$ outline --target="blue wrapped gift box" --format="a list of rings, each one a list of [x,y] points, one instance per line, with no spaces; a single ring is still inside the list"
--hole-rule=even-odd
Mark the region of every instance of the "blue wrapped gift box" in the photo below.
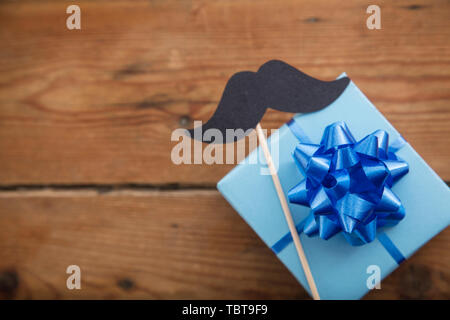
[[[450,192],[448,187],[414,150],[410,145],[406,144],[395,153],[409,164],[409,173],[394,185],[392,190],[401,200],[406,212],[405,218],[396,226],[383,228],[383,232],[406,259],[434,236],[449,225],[450,217]],[[362,246],[351,246],[341,233],[326,241],[317,237],[309,237],[302,233],[300,238],[320,295],[322,299],[359,299],[369,291],[368,281],[370,266],[379,266],[382,280],[397,267],[398,263],[378,239]],[[218,183],[217,188],[233,207],[254,230],[270,249],[289,232],[271,176],[261,174],[261,167],[266,165],[257,160],[261,151],[257,147],[247,159],[237,166]],[[395,141],[401,136],[394,128],[351,81],[341,96],[326,108],[314,113],[295,115],[294,120],[313,143],[319,143],[324,129],[333,122],[342,121],[346,123],[357,140],[379,129],[384,130],[389,134],[390,141]],[[299,141],[285,123],[276,134],[268,138],[269,147],[276,145],[280,156],[274,158],[285,195],[304,178],[295,163],[292,154]],[[311,294],[293,243],[289,242],[285,248],[276,254],[307,291]],[[310,208],[290,203],[289,208],[297,225],[309,215]]]

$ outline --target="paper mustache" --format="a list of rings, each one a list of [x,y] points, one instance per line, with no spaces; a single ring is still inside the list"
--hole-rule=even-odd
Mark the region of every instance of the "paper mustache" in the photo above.
[[[263,64],[257,72],[246,71],[235,73],[226,84],[222,97],[214,114],[201,128],[202,132],[213,128],[218,130],[222,133],[223,137],[227,137],[226,130],[231,129],[235,130],[240,129],[247,130],[253,128],[259,123],[267,108],[294,113],[307,113],[323,109],[339,97],[351,80],[346,77],[332,81],[322,81],[309,76],[284,62],[276,60],[272,60]],[[227,143],[239,140],[243,136],[233,136],[232,141],[223,140]],[[200,127],[188,130],[192,138],[195,130],[200,130]],[[203,142],[210,143],[215,142],[205,140],[202,135],[195,135],[200,136]]]

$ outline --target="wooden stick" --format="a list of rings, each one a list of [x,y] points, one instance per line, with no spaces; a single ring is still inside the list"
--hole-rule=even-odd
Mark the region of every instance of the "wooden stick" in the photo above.
[[[265,136],[259,122],[256,127],[257,135],[269,168],[275,188],[291,234],[302,266],[309,286],[314,300],[321,300],[313,277],[297,231],[285,196],[281,186],[281,184],[271,156]]]

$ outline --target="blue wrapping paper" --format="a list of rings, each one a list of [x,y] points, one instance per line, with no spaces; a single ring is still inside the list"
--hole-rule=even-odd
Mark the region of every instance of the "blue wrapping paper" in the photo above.
[[[362,246],[350,246],[342,234],[338,234],[326,241],[318,237],[311,238],[301,233],[300,238],[320,295],[322,299],[359,299],[367,293],[368,266],[375,265],[380,268],[382,280],[398,266],[398,262],[392,254],[385,249],[386,242],[392,242],[399,254],[407,259],[419,248],[448,225],[450,221],[450,212],[449,208],[450,192],[448,187],[424,161],[408,143],[395,153],[409,164],[409,172],[393,186],[392,190],[401,201],[406,213],[404,217],[397,226],[383,228],[384,236]],[[260,150],[256,148],[247,159],[237,166],[218,183],[217,188],[227,200],[271,249],[289,231],[270,175],[261,175],[260,169],[263,164],[254,164]],[[356,139],[360,140],[370,133],[380,129],[387,132],[391,141],[399,140],[400,135],[355,85],[352,81],[341,96],[325,109],[317,112],[301,115],[297,115],[293,118],[311,142],[320,141],[325,128],[333,122],[344,121],[348,126]],[[279,150],[279,158],[274,159],[285,195],[304,178],[293,160],[292,153],[299,141],[286,124],[279,129],[279,134],[268,138],[269,147],[276,144]],[[289,242],[285,247],[276,255],[310,294],[310,291],[293,243]],[[296,224],[300,224],[310,214],[310,208],[290,203],[289,206]]]

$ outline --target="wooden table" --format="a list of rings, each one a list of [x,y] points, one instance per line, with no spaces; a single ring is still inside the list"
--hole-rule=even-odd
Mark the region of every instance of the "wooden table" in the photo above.
[[[443,179],[450,182],[450,3],[446,1],[380,1],[382,30],[367,30],[367,1],[246,1],[143,1],[75,1],[81,8],[81,30],[67,30],[66,2],[58,0],[0,1],[0,297],[5,298],[189,298],[296,299],[309,297],[287,270],[215,189],[215,183],[231,169],[233,165],[173,165],[169,154],[176,143],[170,141],[171,132],[177,127],[191,127],[194,119],[207,120],[214,111],[228,77],[240,70],[254,70],[265,61],[275,58],[283,60],[318,78],[330,80],[345,71]],[[449,228],[431,241],[383,282],[382,288],[367,295],[367,299],[426,298],[450,298],[450,232]],[[66,267],[79,264],[82,272],[82,290],[67,290]],[[277,128],[293,115],[269,111],[263,119],[263,128]]]

